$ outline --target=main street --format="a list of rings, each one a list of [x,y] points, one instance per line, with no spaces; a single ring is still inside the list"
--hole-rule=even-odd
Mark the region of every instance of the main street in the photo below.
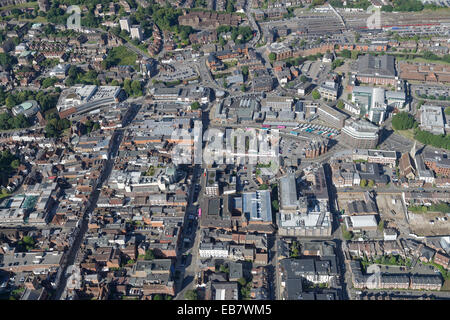
[[[65,292],[67,281],[71,274],[66,274],[67,268],[75,263],[81,245],[85,234],[88,228],[89,217],[95,210],[100,193],[101,186],[108,179],[113,167],[115,159],[117,155],[118,149],[123,137],[124,129],[125,128],[116,129],[112,137],[113,142],[111,148],[110,155],[101,174],[100,180],[95,190],[93,191],[89,200],[89,205],[84,213],[80,224],[75,232],[76,232],[75,238],[71,246],[65,254],[62,262],[60,266],[60,279],[57,279],[57,286],[54,294],[52,297],[53,300],[58,300],[65,299]],[[137,105],[131,105],[131,112],[127,113],[127,119],[124,120],[124,127],[125,127],[129,124],[136,114],[139,108]]]

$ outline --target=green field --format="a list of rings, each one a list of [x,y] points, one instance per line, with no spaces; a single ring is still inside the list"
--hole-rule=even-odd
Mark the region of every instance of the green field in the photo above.
[[[133,52],[128,49],[124,46],[119,46],[119,47],[112,48],[108,54],[108,58],[107,59],[114,62],[114,65],[130,65],[136,68],[137,67],[136,63],[137,55]]]

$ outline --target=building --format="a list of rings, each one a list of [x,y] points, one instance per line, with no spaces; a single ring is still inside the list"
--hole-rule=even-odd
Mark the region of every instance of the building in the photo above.
[[[143,35],[141,27],[138,25],[132,25],[130,29],[130,34],[132,39],[136,39],[140,41],[143,39]]]
[[[395,108],[399,110],[403,110],[405,108],[406,104],[406,96],[405,92],[399,91],[385,91],[385,97],[387,105],[391,107]]]
[[[365,149],[372,149],[376,147],[378,143],[379,137],[379,128],[367,121],[363,120],[356,120],[346,124],[341,131],[342,136],[342,140],[349,145],[353,147]]]
[[[370,163],[378,163],[383,165],[387,165],[391,167],[395,167],[397,159],[397,155],[396,151],[381,150],[373,149],[352,149],[352,158],[355,162],[355,160],[362,160],[366,161]]]
[[[403,176],[411,180],[415,179],[416,173],[415,166],[409,152],[405,152],[401,157],[399,160],[399,173]]]
[[[385,90],[382,88],[370,87],[358,86],[354,86],[352,94],[352,102],[358,106],[360,111],[359,114],[364,116],[374,123],[380,124],[385,120],[386,114],[387,105],[385,102]]]
[[[410,288],[414,290],[440,290],[442,285],[442,280],[440,276],[436,275],[414,275],[410,277]]]
[[[293,174],[287,174],[280,179],[279,189],[280,195],[280,209],[277,215],[277,224],[279,228],[278,233],[283,236],[303,236],[307,237],[326,236],[331,235],[332,224],[331,215],[328,208],[328,201],[319,196],[314,196],[314,191],[309,200],[307,196],[299,197],[298,194],[297,183]]]
[[[206,181],[205,194],[209,196],[219,196],[219,187],[217,173],[215,170],[208,170],[206,173]]]
[[[320,105],[317,109],[317,113],[321,119],[339,129],[343,127],[344,127],[345,121],[348,117],[348,116],[343,113],[340,112],[336,109],[331,107],[324,104],[320,104]]]
[[[242,72],[239,70],[237,69],[233,71],[231,75],[226,78],[226,81],[228,85],[234,85],[232,84],[240,85],[244,83],[244,78]]]
[[[178,17],[178,21],[179,25],[183,25],[190,26],[196,29],[215,29],[220,26],[223,25],[237,26],[241,23],[242,19],[239,15],[226,13],[222,13],[202,11],[194,11]]]
[[[378,56],[374,56],[367,54],[359,57],[357,63],[357,71],[355,76],[354,76],[356,80],[362,83],[365,83],[381,85],[391,85],[395,87],[397,86],[398,80],[397,73],[395,67],[395,57],[387,55]]]
[[[420,109],[420,128],[425,131],[429,132],[436,135],[444,134],[450,130],[450,126],[446,123],[444,115],[443,108],[438,106],[423,105]]]
[[[377,222],[376,217],[375,215],[352,215],[354,216],[346,217],[344,220],[348,231],[364,231],[377,230],[377,226],[378,226]]]
[[[210,284],[210,289],[206,291],[208,292],[206,295],[207,300],[238,300],[239,292],[238,287],[238,283],[236,282],[223,282],[215,281]]]
[[[219,242],[215,244],[201,242],[199,248],[199,252],[200,258],[204,259],[209,258],[228,258],[229,254],[229,249],[227,245],[221,242]]]
[[[75,114],[80,114],[89,112],[102,107],[115,105],[120,102],[123,96],[123,90],[118,86],[107,86],[85,85],[76,85],[62,92],[60,96],[56,107],[59,112],[60,117],[63,118],[69,117]]]
[[[291,111],[292,109],[293,104],[294,100],[292,98],[284,97],[278,97],[270,96],[263,100],[261,104],[262,109],[260,110],[265,111]]]
[[[444,152],[424,150],[421,154],[427,168],[432,169],[435,174],[444,176],[449,177],[450,175],[450,156],[448,153]]]
[[[334,101],[337,99],[339,88],[339,84],[334,81],[326,81],[320,85],[317,89],[323,99]]]
[[[133,287],[142,290],[143,295],[160,294],[175,295],[175,288],[172,273],[173,268],[171,259],[154,259],[152,260],[140,260],[135,263],[132,268],[128,283]]]
[[[123,18],[119,20],[119,23],[121,30],[124,30],[128,32],[129,34],[131,30],[130,29],[130,22],[128,18]]]
[[[63,254],[62,252],[53,251],[51,252],[38,252],[18,253],[4,254],[0,263],[0,270],[11,271],[17,273],[17,272],[32,271],[38,274],[41,273],[47,273],[52,270],[55,271],[60,265]]]
[[[36,100],[28,100],[12,108],[12,112],[14,116],[21,114],[25,115],[28,119],[29,118],[33,116],[38,112],[40,111],[40,108]]]
[[[450,259],[447,255],[437,252],[434,257],[434,261],[435,263],[440,265],[446,269],[449,269],[450,265]]]
[[[259,191],[243,193],[242,201],[242,205],[243,213],[248,221],[251,223],[263,223],[272,224],[271,196],[269,190],[259,190]]]

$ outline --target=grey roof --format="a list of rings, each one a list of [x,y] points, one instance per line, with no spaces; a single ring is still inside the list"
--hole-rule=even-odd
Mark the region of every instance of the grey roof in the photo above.
[[[238,279],[243,277],[243,271],[242,264],[237,262],[230,262],[229,265],[229,278],[232,279]]]
[[[363,75],[377,75],[381,76],[394,77],[396,76],[395,65],[395,60],[393,56],[386,55],[382,56],[377,56],[377,57],[367,54],[358,58],[358,74]]]
[[[257,221],[272,222],[272,215],[271,204],[270,191],[266,190],[260,190],[255,192],[243,193],[243,210],[244,214],[248,217],[250,221]]]
[[[297,205],[297,192],[295,176],[294,174],[288,174],[280,179],[280,187],[281,207],[284,208],[295,208]]]

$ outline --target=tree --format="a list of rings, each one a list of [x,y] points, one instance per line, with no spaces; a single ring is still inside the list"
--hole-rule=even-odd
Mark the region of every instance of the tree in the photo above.
[[[308,79],[305,75],[301,75],[300,77],[300,81],[303,83],[307,82],[308,80]]]
[[[240,88],[242,92],[246,92],[246,88],[245,84],[242,84]]]
[[[395,130],[405,130],[413,128],[415,121],[413,116],[407,112],[400,112],[398,113],[392,117],[392,125]]]
[[[371,178],[368,182],[367,186],[370,188],[374,187],[375,183],[373,179],[372,181]]]
[[[361,179],[360,182],[360,186],[362,187],[366,187],[367,185],[367,180],[365,179]]]
[[[338,101],[336,106],[338,107],[336,108],[343,109],[344,109],[344,102],[341,100]]]
[[[275,61],[276,59],[276,54],[272,52],[268,55],[268,56],[271,62]]]
[[[446,107],[444,112],[446,115],[450,115],[450,107]]]
[[[133,82],[131,84],[131,90],[134,96],[142,96],[143,94],[141,82],[138,80],[133,80]]]
[[[196,101],[192,103],[191,106],[191,110],[196,110],[200,108],[200,103]]]
[[[312,95],[313,99],[314,99],[316,100],[321,98],[321,96],[317,89],[315,89],[312,91]]]

